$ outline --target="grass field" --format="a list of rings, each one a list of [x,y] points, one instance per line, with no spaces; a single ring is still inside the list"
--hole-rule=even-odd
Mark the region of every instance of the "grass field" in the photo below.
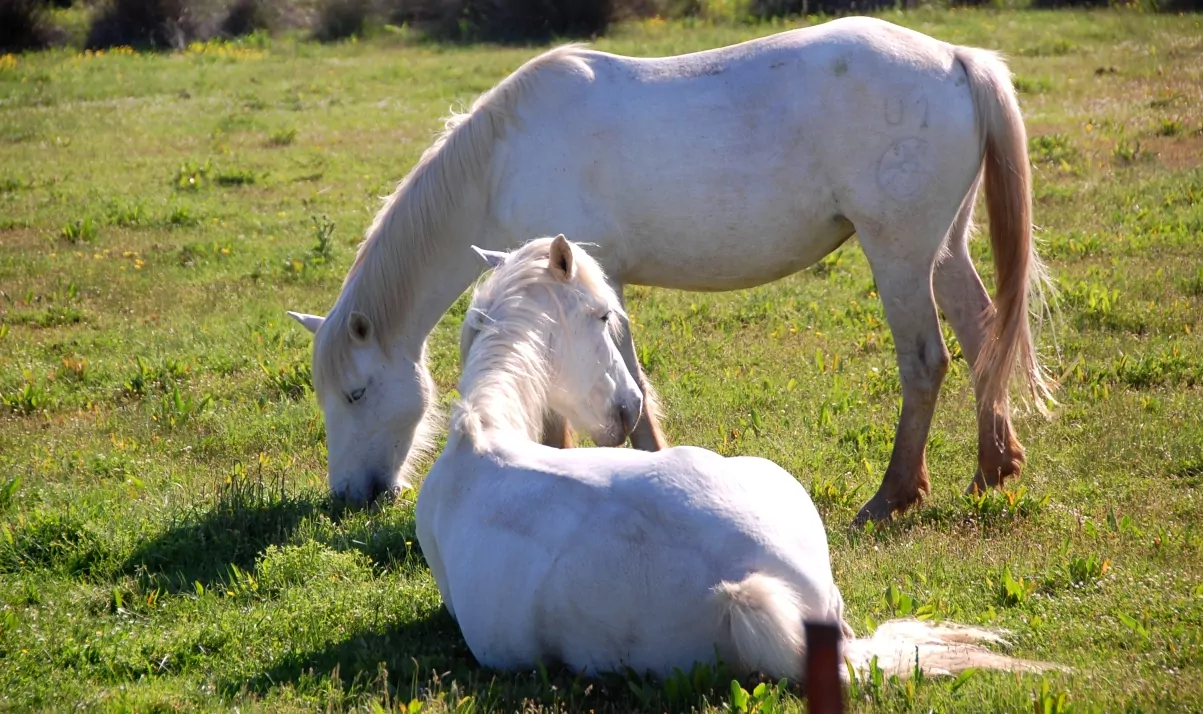
[[[731,707],[730,680],[710,672],[661,687],[628,676],[583,683],[562,672],[496,675],[475,666],[413,542],[412,493],[386,508],[343,513],[324,498],[324,426],[309,386],[310,337],[283,310],[325,311],[332,303],[358,240],[383,196],[409,170],[450,105],[469,102],[538,49],[423,45],[395,32],[370,41],[325,47],[283,39],[201,46],[173,55],[43,53],[0,60],[0,709],[386,708],[417,698],[436,711],[567,709],[617,711]],[[1203,336],[1203,22],[1197,15],[925,12],[887,17],[948,41],[998,48],[1011,55],[1030,131],[1041,248],[1062,290],[1055,320],[1041,334],[1047,364],[1064,381],[1057,418],[1019,417],[1030,466],[1011,492],[976,500],[959,495],[975,465],[975,434],[966,365],[946,328],[955,359],[936,416],[928,457],[934,489],[926,505],[885,527],[853,534],[844,528],[877,485],[888,459],[900,397],[892,343],[865,259],[851,242],[807,272],[759,289],[716,295],[628,288],[642,360],[665,399],[669,440],[774,459],[805,483],[827,520],[835,570],[858,633],[893,615],[919,615],[1009,628],[1018,655],[1072,664],[1073,673],[860,683],[850,695],[857,711],[1200,711],[1203,697]],[[668,54],[712,47],[776,31],[780,26],[691,26],[653,21],[621,27],[597,46],[629,54]],[[461,300],[432,338],[433,368],[446,402],[453,397]],[[747,706],[766,711],[803,707],[793,695],[770,688]],[[974,253],[989,284],[988,240],[977,240]]]

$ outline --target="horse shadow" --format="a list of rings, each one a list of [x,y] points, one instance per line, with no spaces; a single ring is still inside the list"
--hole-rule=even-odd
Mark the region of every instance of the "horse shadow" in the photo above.
[[[332,511],[329,500],[312,494],[288,493],[284,487],[282,477],[275,483],[265,483],[261,477],[257,479],[234,477],[220,483],[210,497],[201,499],[188,510],[173,516],[170,525],[156,536],[140,544],[126,559],[120,569],[124,574],[149,580],[151,585],[172,594],[195,588],[197,583],[206,588],[229,578],[232,566],[245,570],[252,568],[257,558],[270,546],[286,543],[305,519],[319,513]]]
[[[190,509],[174,516],[168,528],[138,546],[126,559],[119,570],[123,574],[147,580],[149,585],[171,594],[197,589],[198,584],[205,589],[237,577],[232,568],[250,572],[262,554],[271,546],[292,543],[296,532],[308,518],[324,517],[334,524],[347,526],[328,544],[338,549],[357,549],[382,568],[411,556],[422,557],[416,541],[412,507],[406,508],[401,498],[382,498],[366,506],[356,506],[318,490],[288,491],[282,474],[268,482],[260,475],[256,477],[236,476],[223,480],[209,497],[200,499]],[[382,525],[371,520],[349,520],[354,513],[380,513],[386,509],[393,514],[393,522]]]
[[[689,673],[675,673],[670,682],[630,670],[588,677],[558,663],[515,672],[494,670],[481,666],[471,653],[454,618],[442,606],[413,620],[377,623],[341,641],[309,651],[291,652],[246,679],[228,679],[218,684],[218,690],[226,699],[262,698],[281,687],[323,695],[334,708],[360,707],[371,702],[405,703],[412,700],[441,702],[447,709],[459,711],[469,697],[472,711],[531,711],[533,706],[568,712],[660,712],[695,711],[730,694],[732,681],[737,679],[750,691],[767,678],[753,677],[736,678],[724,664],[695,666]]]
[[[460,681],[469,681],[471,671],[478,668],[453,618],[441,605],[437,610],[404,622],[392,621],[378,622],[341,641],[329,643],[314,650],[288,652],[259,672],[244,679],[230,679],[220,683],[218,689],[226,696],[265,695],[281,686],[290,684],[304,691],[326,680],[335,680],[351,691],[370,690],[381,695],[386,689],[392,698],[406,701],[428,693],[431,684],[451,676]]]

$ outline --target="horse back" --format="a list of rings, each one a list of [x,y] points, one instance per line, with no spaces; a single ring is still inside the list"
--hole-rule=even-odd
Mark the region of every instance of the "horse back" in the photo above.
[[[496,233],[519,241],[524,236],[562,232],[578,241],[596,243],[595,253],[607,271],[623,282],[702,290],[750,287],[798,271],[834,249],[852,233],[856,217],[886,221],[924,196],[964,195],[982,160],[971,96],[951,45],[879,20],[850,18],[714,50],[666,58],[634,58],[577,49],[589,72],[561,73],[544,91],[515,107],[517,128],[505,136],[493,178]]]

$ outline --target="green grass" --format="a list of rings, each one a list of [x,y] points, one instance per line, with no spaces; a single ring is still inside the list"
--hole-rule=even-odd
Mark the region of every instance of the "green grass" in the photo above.
[[[744,700],[721,672],[699,672],[662,686],[623,676],[588,683],[556,670],[501,676],[475,666],[413,542],[412,493],[387,508],[342,513],[324,498],[324,430],[309,384],[310,337],[283,310],[326,311],[375,209],[429,143],[449,105],[468,103],[537,50],[417,44],[397,35],[328,47],[282,40],[202,47],[172,55],[45,53],[0,59],[0,581],[0,707],[7,709],[373,709],[418,699],[430,710],[727,708]],[[892,525],[854,534],[844,527],[877,486],[888,459],[900,396],[892,343],[864,256],[852,243],[808,271],[762,288],[719,295],[628,289],[642,359],[665,400],[670,441],[775,459],[809,488],[828,522],[836,577],[858,632],[894,615],[914,614],[1008,628],[1020,656],[1063,662],[1075,671],[1041,677],[992,674],[906,684],[868,679],[852,692],[855,710],[1197,711],[1203,708],[1203,418],[1203,33],[1198,16],[954,11],[887,16],[945,40],[999,48],[1012,56],[1032,139],[1039,238],[1063,296],[1041,346],[1052,372],[1064,376],[1063,408],[1052,422],[1027,414],[1016,422],[1031,457],[1025,476],[1008,494],[960,497],[974,469],[975,439],[967,365],[955,357],[929,443],[932,499]],[[784,27],[650,22],[620,27],[598,46],[631,54],[668,54],[723,45]],[[444,395],[454,386],[461,299],[432,336],[433,370]],[[749,708],[799,710],[794,695],[746,684]],[[988,241],[977,240],[974,255],[990,281]]]

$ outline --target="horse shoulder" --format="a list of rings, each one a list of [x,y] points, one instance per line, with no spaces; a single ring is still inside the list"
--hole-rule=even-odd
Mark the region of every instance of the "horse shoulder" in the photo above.
[[[777,463],[764,457],[739,455],[724,458],[730,469],[742,472],[752,472],[767,478],[784,479],[797,483],[792,475]]]
[[[724,462],[725,458],[713,451],[700,447],[689,445],[679,445],[659,452],[664,460],[683,469],[693,469],[711,467]]]

